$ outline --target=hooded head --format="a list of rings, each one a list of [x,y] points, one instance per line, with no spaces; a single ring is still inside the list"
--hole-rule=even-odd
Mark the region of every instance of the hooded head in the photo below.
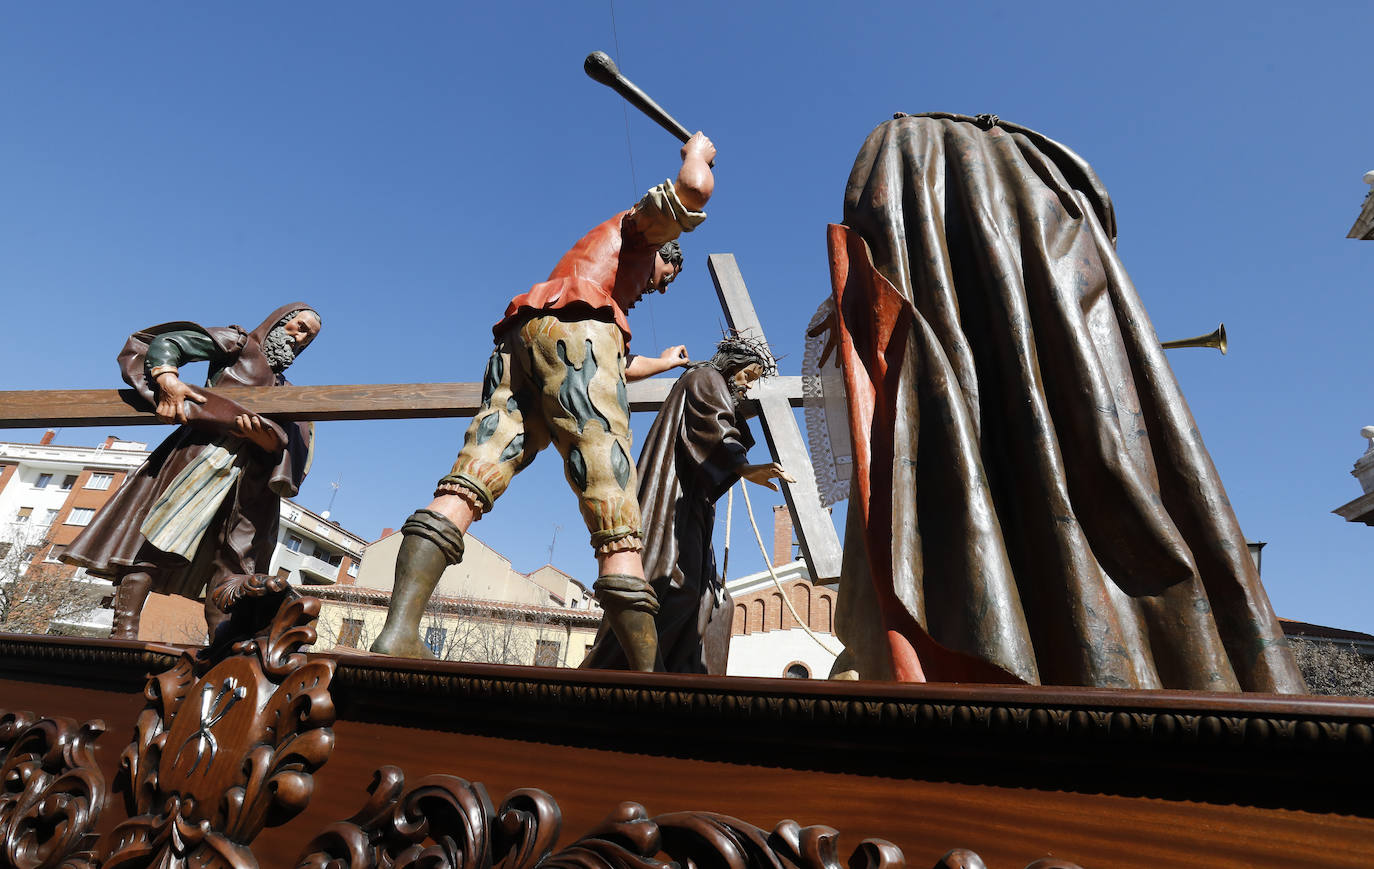
[[[257,340],[273,372],[279,375],[294,362],[295,358],[307,348],[322,328],[322,318],[313,308],[304,303],[292,303],[276,310],[253,331],[251,337]]]

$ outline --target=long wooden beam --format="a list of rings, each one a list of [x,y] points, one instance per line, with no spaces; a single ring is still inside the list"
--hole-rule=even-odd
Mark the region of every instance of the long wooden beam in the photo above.
[[[258,413],[284,420],[317,420],[406,419],[474,416],[480,407],[481,383],[450,383],[382,384],[222,388],[215,391]],[[60,390],[0,391],[0,428],[24,428],[159,424],[150,407],[132,389],[110,390]],[[632,411],[657,412],[676,378],[658,377],[629,384],[628,395]],[[796,408],[801,406],[801,377],[779,377],[770,382],[770,394],[781,392]]]

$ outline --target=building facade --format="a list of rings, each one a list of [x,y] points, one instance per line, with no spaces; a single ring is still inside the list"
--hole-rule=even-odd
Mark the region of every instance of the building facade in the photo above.
[[[813,585],[805,562],[794,556],[796,548],[790,514],[784,506],[775,506],[774,511],[774,534],[771,573],[767,570],[727,581],[734,608],[727,675],[826,679],[842,646],[834,633],[835,587]]]
[[[111,583],[59,560],[64,550],[150,454],[146,443],[109,438],[95,447],[56,445],[50,430],[38,444],[0,443],[0,630],[99,636],[109,635],[112,612],[102,601],[114,592]],[[281,524],[269,571],[301,586],[327,586],[356,576],[366,540],[294,502],[282,500]],[[205,635],[199,602],[153,594],[145,608],[139,639],[169,642],[194,642]]]
[[[38,444],[0,443],[0,630],[31,633],[52,631],[88,635],[109,635],[111,611],[100,608],[101,599],[112,593],[110,582],[86,575],[84,570],[59,562],[62,553],[124,481],[148,457],[147,444],[108,437],[102,444],[86,448],[53,444],[54,432],[48,431]]]
[[[510,561],[468,532],[463,561],[446,569],[431,599],[422,626],[422,638],[437,656],[447,660],[568,667],[579,666],[593,640],[601,619],[601,610],[587,586],[549,564],[527,574],[514,570]],[[318,647],[367,649],[382,629],[394,581],[394,568],[402,536],[388,528],[380,539],[366,546],[360,570],[329,587],[309,590],[325,602],[320,619]]]
[[[111,582],[59,561],[64,549],[150,454],[146,443],[108,438],[97,446],[59,446],[49,431],[38,444],[0,443],[0,631],[109,636]],[[468,533],[464,560],[443,573],[422,628],[425,640],[439,656],[452,660],[571,667],[581,664],[601,622],[601,610],[588,586],[549,564],[527,574],[514,570],[510,560]],[[385,620],[401,536],[388,529],[373,543],[294,501],[282,499],[279,535],[268,570],[323,601],[316,648],[367,649]],[[795,547],[789,513],[775,507],[773,560],[780,591],[767,570],[728,581],[735,603],[729,675],[826,678],[840,645],[833,635],[835,589],[811,585],[805,563],[793,557]],[[199,643],[205,639],[201,603],[182,597],[151,594],[142,614],[140,640],[172,643]]]

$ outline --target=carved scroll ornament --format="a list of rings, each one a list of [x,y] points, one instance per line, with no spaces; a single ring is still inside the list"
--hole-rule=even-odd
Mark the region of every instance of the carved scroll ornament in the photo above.
[[[81,724],[66,718],[40,718],[28,712],[0,712],[0,865],[17,869],[54,869],[67,857],[91,846],[98,817],[107,797],[106,782],[95,761],[93,742],[106,728],[102,721],[94,720]]]
[[[672,869],[702,867],[713,869],[845,869],[903,869],[907,863],[900,849],[883,839],[865,839],[844,864],[838,859],[838,830],[825,826],[802,826],[791,820],[780,821],[771,833],[727,815],[707,812],[677,812],[650,817],[642,805],[624,801],[597,828],[561,850],[553,852],[561,829],[561,811],[551,795],[538,789],[517,789],[495,810],[484,786],[450,775],[428,775],[407,791],[402,770],[386,765],[375,772],[366,805],[352,817],[329,826],[309,844],[297,862],[297,869],[572,869]],[[971,851],[959,849],[948,852],[935,869],[985,869],[982,860]],[[1026,869],[1079,869],[1074,864],[1042,859]]]
[[[300,597],[265,577],[242,577],[220,592],[235,599],[285,597],[267,627],[250,639],[183,655],[175,667],[150,679],[145,692],[149,704],[137,720],[135,740],[121,755],[129,819],[102,838],[91,865],[106,869],[202,867],[206,869],[255,869],[258,863],[248,846],[264,826],[283,824],[306,806],[313,791],[313,774],[332,753],[334,710],[328,689],[335,668],[332,660],[309,661],[299,649],[317,639],[314,624],[320,605],[318,600]]]

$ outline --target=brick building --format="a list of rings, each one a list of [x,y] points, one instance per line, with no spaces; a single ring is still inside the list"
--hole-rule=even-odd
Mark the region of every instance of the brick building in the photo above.
[[[734,600],[734,608],[728,674],[735,675],[802,678],[826,678],[841,646],[834,634],[835,587],[816,586],[811,583],[805,562],[794,556],[795,546],[791,517],[786,507],[777,505],[774,509],[773,574],[766,570],[735,579],[727,578],[726,584]]]
[[[62,553],[124,482],[150,455],[146,443],[108,437],[99,446],[67,446],[53,443],[54,432],[48,431],[38,444],[0,443],[0,630],[108,636],[112,612],[100,603],[114,591],[109,582],[59,560]],[[292,501],[283,500],[278,540],[269,570],[303,586],[325,586],[356,575],[365,540]],[[198,602],[152,594],[145,609],[140,639],[179,642],[193,641],[204,631]]]
[[[148,454],[145,443],[108,438],[96,447],[77,447],[53,444],[54,432],[48,430],[38,444],[0,443],[0,587],[0,630],[32,631],[58,629],[62,632],[102,634],[99,625],[100,599],[111,592],[110,583],[86,576],[85,571],[60,562],[58,557]],[[83,631],[80,626],[95,617],[95,629]],[[103,633],[108,634],[109,616],[105,610]]]

